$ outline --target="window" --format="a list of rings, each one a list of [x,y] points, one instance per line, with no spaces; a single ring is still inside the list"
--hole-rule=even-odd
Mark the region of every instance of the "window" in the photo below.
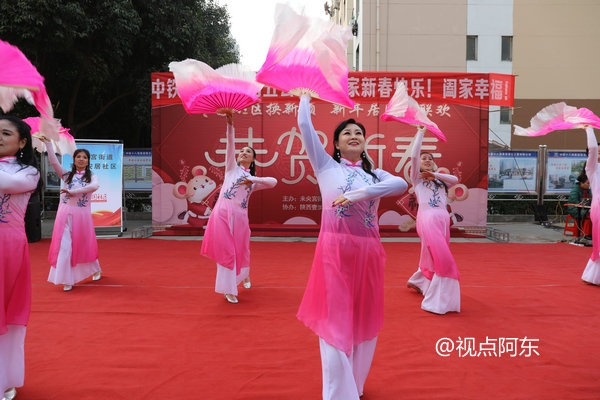
[[[477,59],[477,52],[478,36],[467,36],[466,47],[466,59],[468,60],[472,60],[476,61]]]
[[[513,37],[511,36],[502,36],[501,51],[501,60],[504,61],[512,61],[512,57]]]
[[[500,109],[500,124],[511,124],[512,120],[512,116],[511,109],[510,107],[501,106]]]

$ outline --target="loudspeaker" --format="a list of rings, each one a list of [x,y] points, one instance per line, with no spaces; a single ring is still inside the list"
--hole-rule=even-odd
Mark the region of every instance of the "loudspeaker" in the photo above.
[[[540,222],[546,222],[547,220],[547,215],[546,208],[542,205],[536,205],[534,209],[534,217],[535,221]]]
[[[41,216],[41,204],[37,190],[31,197],[26,210],[25,219],[25,229],[28,242],[35,242],[40,241],[42,237]]]

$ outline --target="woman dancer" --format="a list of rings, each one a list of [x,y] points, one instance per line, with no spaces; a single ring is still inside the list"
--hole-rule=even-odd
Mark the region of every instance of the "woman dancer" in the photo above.
[[[421,153],[421,147],[426,128],[419,128],[416,135],[411,154],[411,167],[410,176],[418,203],[418,210],[416,220],[418,234],[421,240],[421,251],[419,268],[408,281],[407,286],[424,295],[421,306],[423,310],[438,314],[460,311],[460,295],[459,272],[449,247],[450,239],[450,215],[447,209],[447,187],[458,183],[458,178],[452,175],[439,173],[432,154],[425,152]]]
[[[24,385],[24,344],[31,307],[31,273],[29,253],[24,218],[30,196],[39,184],[40,175],[35,162],[29,126],[20,119],[4,114],[0,118],[0,393],[6,400],[16,397],[16,388]]]
[[[600,215],[600,171],[598,168],[598,144],[593,127],[587,125],[585,129],[587,137],[588,157],[586,162],[585,171],[589,180],[592,193],[592,200],[590,213],[590,217],[592,221],[592,253],[584,270],[582,277],[582,281],[595,285],[600,285]]]
[[[217,263],[217,269],[215,291],[224,295],[226,300],[230,303],[238,303],[238,291],[237,286],[243,281],[244,288],[250,288],[251,284],[249,276],[250,264],[250,233],[248,214],[248,201],[253,191],[275,187],[277,182],[276,178],[268,177],[259,178],[255,176],[255,164],[256,154],[253,148],[247,147],[242,148],[236,160],[235,153],[235,136],[232,111],[228,111],[226,115],[227,125],[226,167],[224,181],[216,204],[210,215],[202,243],[201,254],[210,258]]]
[[[383,322],[383,275],[386,256],[380,240],[377,211],[380,197],[401,195],[407,188],[407,183],[402,179],[380,169],[372,169],[372,165],[365,152],[365,128],[353,119],[343,121],[335,130],[333,139],[335,147],[332,157],[327,154],[312,124],[310,96],[302,95],[298,112],[298,122],[306,151],[317,178],[322,198],[322,210],[321,225],[311,272],[297,316],[309,328],[319,336],[322,367],[323,387],[322,391],[323,399],[356,400],[362,395],[365,381],[369,372],[376,345],[377,337]]]
[[[91,213],[91,194],[99,188],[98,177],[91,172],[89,163],[90,157],[89,151],[85,149],[76,149],[73,155],[73,162],[71,170],[63,169],[55,154],[52,143],[45,137],[40,139],[45,142],[48,156],[49,163],[63,182],[60,192],[60,200],[54,224],[48,259],[51,265],[48,281],[57,285],[63,284],[63,291],[71,291],[74,284],[91,276],[94,281],[101,279],[101,270],[98,259],[98,246]]]

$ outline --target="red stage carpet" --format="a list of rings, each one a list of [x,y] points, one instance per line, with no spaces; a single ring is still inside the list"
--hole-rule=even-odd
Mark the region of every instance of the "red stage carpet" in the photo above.
[[[231,305],[214,292],[215,264],[199,255],[200,241],[149,239],[99,239],[104,278],[97,282],[85,282],[70,292],[46,282],[49,239],[30,244],[33,273],[33,309],[26,339],[26,380],[18,395],[18,400],[147,399],[250,399],[263,400],[320,399],[321,379],[317,337],[295,318],[313,257],[314,242],[252,242],[252,289],[240,288],[239,304]],[[582,283],[580,276],[592,249],[563,244],[451,243],[461,273],[462,313],[438,316],[420,310],[421,297],[405,287],[406,280],[416,270],[420,244],[416,242],[385,243],[387,252],[385,325],[380,337],[363,400],[440,399],[600,399],[600,288]],[[446,337],[454,348],[444,357],[436,354],[436,343]],[[457,350],[460,340],[480,356]]]

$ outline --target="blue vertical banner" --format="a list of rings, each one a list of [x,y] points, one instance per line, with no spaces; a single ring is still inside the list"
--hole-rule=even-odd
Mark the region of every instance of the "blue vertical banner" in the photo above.
[[[93,221],[96,228],[114,228],[119,227],[122,231],[123,221],[122,213],[123,191],[123,144],[118,142],[82,141],[76,140],[77,149],[87,149],[90,153],[90,157],[89,164],[92,171],[98,178],[100,187],[97,191],[93,193],[91,199],[92,203],[91,208]],[[62,158],[62,163],[63,167],[70,170],[73,162],[72,155],[65,154]]]

